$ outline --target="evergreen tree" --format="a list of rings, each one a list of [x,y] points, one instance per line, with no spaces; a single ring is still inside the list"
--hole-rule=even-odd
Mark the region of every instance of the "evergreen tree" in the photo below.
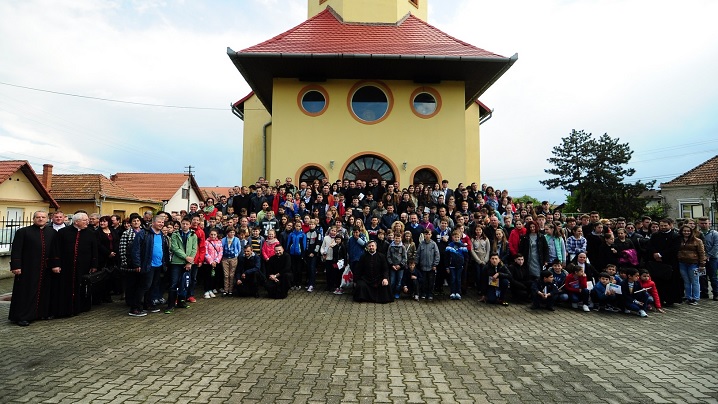
[[[553,156],[547,160],[555,167],[544,170],[553,177],[539,182],[549,189],[561,188],[569,192],[582,212],[594,210],[601,212],[603,217],[615,217],[619,216],[636,217],[642,214],[646,207],[646,200],[639,198],[640,194],[653,186],[655,181],[644,183],[640,181],[628,184],[625,179],[635,174],[635,169],[626,167],[633,153],[627,143],[620,143],[618,138],[614,139],[605,133],[597,139],[589,132],[572,130],[570,135],[562,139],[561,144],[553,148]]]

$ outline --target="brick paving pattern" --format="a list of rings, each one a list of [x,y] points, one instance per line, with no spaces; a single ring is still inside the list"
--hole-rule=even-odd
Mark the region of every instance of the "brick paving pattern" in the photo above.
[[[153,403],[291,403],[383,403],[594,403],[718,403],[718,302],[704,301],[697,307],[680,306],[663,315],[653,314],[647,319],[621,314],[583,313],[569,309],[532,311],[516,303],[507,308],[478,303],[474,298],[459,301],[439,300],[432,303],[403,300],[389,305],[353,304],[350,296],[296,291],[286,300],[219,298],[200,301],[171,315],[159,313],[140,318],[128,317],[123,303],[106,304],[75,318],[37,322],[25,328],[1,322],[0,395],[1,403]],[[7,319],[9,303],[0,303],[0,316]]]

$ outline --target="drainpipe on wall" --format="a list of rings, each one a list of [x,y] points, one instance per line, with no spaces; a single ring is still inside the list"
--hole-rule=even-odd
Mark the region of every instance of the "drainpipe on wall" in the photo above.
[[[272,125],[272,121],[270,119],[270,121],[266,123],[263,127],[263,176],[266,180],[267,178],[267,133],[268,127]]]

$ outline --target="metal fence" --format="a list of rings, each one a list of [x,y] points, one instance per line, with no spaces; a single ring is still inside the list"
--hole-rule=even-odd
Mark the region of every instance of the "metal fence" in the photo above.
[[[0,254],[7,253],[11,250],[11,248],[15,233],[19,229],[30,225],[33,223],[31,217],[21,218],[14,218],[0,217]]]

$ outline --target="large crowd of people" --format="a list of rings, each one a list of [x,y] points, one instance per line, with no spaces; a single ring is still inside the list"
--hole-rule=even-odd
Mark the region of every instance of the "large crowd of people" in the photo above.
[[[380,179],[292,184],[291,178],[270,184],[261,178],[254,185],[230,188],[229,194],[191,204],[188,211],[133,214],[127,219],[75,211],[69,224],[63,212],[53,212],[50,224],[47,212],[35,212],[32,225],[17,231],[12,247],[11,270],[15,276],[9,319],[22,327],[35,320],[77,315],[97,304],[112,302],[112,296],[123,296],[130,316],[142,317],[150,313],[172,314],[202,299],[221,297],[253,297],[286,298],[292,292],[318,293],[322,284],[326,292],[341,295],[351,290],[354,301],[388,303],[401,299],[430,302],[440,299],[461,300],[473,294],[481,302],[506,306],[511,302],[529,304],[532,309],[554,310],[557,304],[582,311],[625,312],[647,317],[649,311],[664,312],[664,308],[681,303],[696,305],[711,292],[718,301],[718,235],[706,216],[676,224],[670,218],[601,218],[599,212],[567,217],[544,201],[537,206],[513,200],[508,191],[474,183],[450,189],[448,180],[432,186],[411,185],[406,188]]]

